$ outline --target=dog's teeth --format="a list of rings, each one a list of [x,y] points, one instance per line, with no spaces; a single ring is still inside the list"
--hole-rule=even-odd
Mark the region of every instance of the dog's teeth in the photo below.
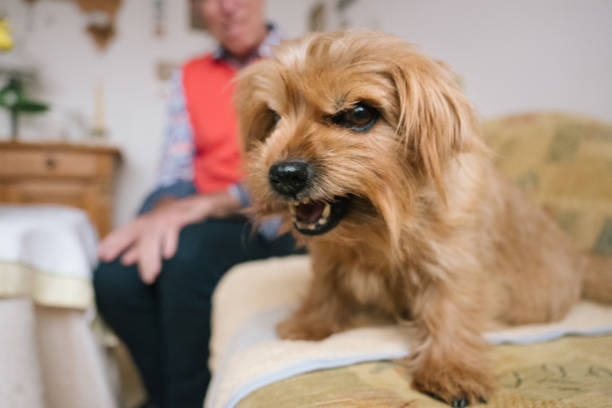
[[[296,207],[293,205],[289,205],[289,210],[291,214],[295,216],[296,212]]]
[[[318,222],[319,225],[325,225],[327,222],[328,221],[327,218],[323,217],[319,219]]]
[[[325,207],[322,213],[322,217],[324,218],[328,218],[330,215],[331,209],[331,205],[328,203],[326,203]]]
[[[316,226],[315,224],[310,224],[309,226],[308,224],[308,229],[311,230],[315,230]]]

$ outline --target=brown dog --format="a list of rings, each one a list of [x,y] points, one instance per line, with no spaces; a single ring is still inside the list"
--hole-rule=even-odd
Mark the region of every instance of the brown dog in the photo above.
[[[520,192],[501,177],[489,159],[478,132],[474,111],[446,66],[418,52],[412,45],[389,35],[367,31],[347,31],[329,34],[314,34],[280,47],[275,58],[260,61],[243,72],[236,92],[240,129],[248,159],[247,183],[253,195],[253,209],[259,217],[280,213],[306,244],[311,255],[314,277],[310,290],[299,310],[276,328],[281,338],[318,340],[350,327],[356,310],[373,309],[414,325],[413,347],[414,387],[456,406],[483,401],[496,385],[487,364],[486,343],[480,334],[492,320],[516,325],[560,319],[583,294],[597,300],[612,301],[612,261],[580,253],[541,209],[527,201]]]

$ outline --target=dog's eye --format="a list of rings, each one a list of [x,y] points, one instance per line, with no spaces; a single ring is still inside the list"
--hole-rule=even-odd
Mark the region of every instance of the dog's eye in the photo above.
[[[270,109],[270,112],[272,116],[272,121],[275,126],[281,118],[279,114],[273,110]]]
[[[332,117],[332,121],[336,124],[341,126],[346,127],[358,132],[367,132],[374,124],[378,117],[378,113],[375,109],[364,103],[360,102],[351,108],[338,113]]]

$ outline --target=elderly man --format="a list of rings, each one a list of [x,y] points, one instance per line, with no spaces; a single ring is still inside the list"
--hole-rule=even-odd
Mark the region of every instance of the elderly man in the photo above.
[[[207,366],[210,329],[211,296],[217,282],[231,266],[244,261],[288,254],[294,250],[294,243],[290,236],[275,237],[275,225],[268,224],[253,233],[247,219],[240,215],[240,209],[248,203],[248,197],[240,186],[240,156],[236,122],[231,102],[234,76],[240,68],[269,53],[269,47],[280,41],[274,26],[264,24],[264,0],[195,0],[210,32],[221,43],[216,51],[186,63],[174,79],[174,90],[170,105],[170,125],[167,131],[159,179],[156,188],[146,201],[138,218],[112,233],[100,244],[98,252],[101,262],[94,274],[94,284],[98,308],[103,318],[126,344],[140,372],[149,396],[147,406],[194,407],[202,405],[210,375]]]

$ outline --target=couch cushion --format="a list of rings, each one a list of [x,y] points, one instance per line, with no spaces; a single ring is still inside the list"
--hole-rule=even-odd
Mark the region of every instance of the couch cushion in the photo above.
[[[581,247],[603,254],[612,255],[612,125],[578,115],[557,113],[537,113],[511,116],[487,122],[483,126],[483,133],[494,154],[494,159],[502,171],[545,208],[576,241]]]

